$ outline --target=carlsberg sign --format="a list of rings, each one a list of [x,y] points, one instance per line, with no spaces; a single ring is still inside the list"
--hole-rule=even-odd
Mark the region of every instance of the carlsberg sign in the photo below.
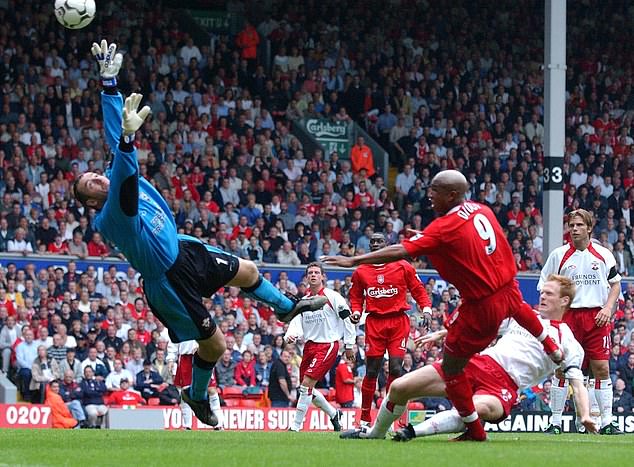
[[[305,122],[305,128],[319,143],[322,147],[327,155],[336,151],[342,158],[348,158],[351,144],[349,126],[346,122],[335,122],[324,119],[307,119]]]

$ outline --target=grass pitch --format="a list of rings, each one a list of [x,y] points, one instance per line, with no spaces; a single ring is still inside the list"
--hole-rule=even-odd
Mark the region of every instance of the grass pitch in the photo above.
[[[161,466],[180,467],[192,465],[201,466],[333,466],[445,466],[501,466],[508,467],[541,466],[574,466],[595,465],[603,467],[630,465],[634,451],[631,435],[615,437],[573,435],[549,436],[537,434],[490,434],[488,443],[449,443],[446,435],[414,440],[408,443],[373,440],[341,440],[333,433],[243,432],[83,430],[0,430],[0,466],[48,465],[53,466]]]

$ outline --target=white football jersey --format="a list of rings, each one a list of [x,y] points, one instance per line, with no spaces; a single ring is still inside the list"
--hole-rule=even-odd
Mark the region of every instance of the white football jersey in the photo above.
[[[184,341],[177,344],[178,346],[178,355],[188,355],[193,354],[195,353],[199,346],[197,341],[195,340],[190,340],[188,341]]]
[[[543,284],[550,274],[559,274],[569,278],[576,284],[576,294],[570,308],[592,308],[603,307],[607,302],[611,284],[621,281],[621,277],[616,270],[616,262],[611,252],[604,247],[592,241],[585,250],[576,250],[571,243],[557,248],[551,252],[542,270],[537,289],[541,290]]]
[[[337,341],[343,337],[345,345],[351,345],[355,343],[356,331],[354,324],[350,322],[349,317],[342,321],[338,314],[338,310],[342,307],[349,310],[349,307],[345,299],[337,292],[331,289],[323,288],[318,295],[324,295],[329,300],[323,308],[313,311],[307,311],[293,318],[290,323],[285,336],[302,337],[305,342],[311,341],[317,343],[329,343]]]
[[[565,360],[559,365],[555,364],[545,352],[541,343],[525,329],[512,319],[507,320],[500,329],[502,336],[494,346],[485,350],[480,354],[490,356],[510,375],[520,389],[531,387],[541,383],[553,373],[555,369],[560,368],[568,379],[583,379],[581,368],[584,357],[584,352],[581,346],[574,337],[569,327],[564,323],[551,321],[540,317],[540,321],[549,334],[564,352]]]

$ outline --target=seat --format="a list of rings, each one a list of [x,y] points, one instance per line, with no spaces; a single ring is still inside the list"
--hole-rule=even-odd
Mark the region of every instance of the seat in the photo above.
[[[223,399],[236,398],[242,398],[244,397],[242,388],[237,386],[230,386],[223,388],[223,389],[222,393]]]

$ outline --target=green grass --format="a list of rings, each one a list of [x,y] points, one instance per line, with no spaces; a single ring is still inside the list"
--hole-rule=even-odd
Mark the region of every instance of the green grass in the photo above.
[[[550,467],[594,465],[598,467],[631,465],[634,450],[631,436],[609,437],[573,435],[549,436],[537,434],[492,434],[488,443],[448,443],[448,436],[437,436],[405,443],[373,440],[341,440],[333,433],[243,432],[216,432],[85,430],[0,430],[0,466],[59,465],[92,467],[99,466],[161,466],[180,467],[192,465],[201,466],[333,466],[397,466],[401,467],[416,466],[494,466],[517,467],[531,466]]]

